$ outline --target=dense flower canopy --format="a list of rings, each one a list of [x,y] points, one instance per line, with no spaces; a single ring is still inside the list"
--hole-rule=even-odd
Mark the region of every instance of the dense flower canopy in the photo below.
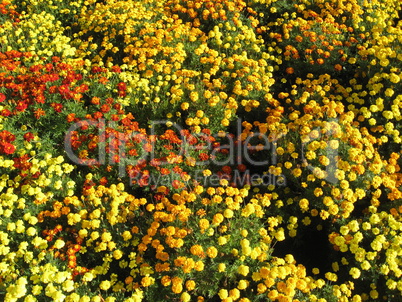
[[[401,167],[402,53],[402,8],[399,0],[294,0],[290,1],[268,0],[108,0],[44,1],[0,0],[0,300],[7,302],[62,301],[70,302],[209,301],[399,301],[402,297],[402,178]]]

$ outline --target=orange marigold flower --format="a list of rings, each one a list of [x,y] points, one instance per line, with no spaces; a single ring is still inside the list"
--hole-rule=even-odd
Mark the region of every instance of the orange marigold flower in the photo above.
[[[293,74],[294,72],[294,68],[293,67],[290,67],[286,68],[286,73],[289,74]]]
[[[334,66],[335,70],[340,71],[342,70],[342,66],[339,64],[337,64]]]
[[[205,257],[204,250],[203,252],[203,247],[200,245],[195,245],[190,248],[190,251],[193,255],[201,257]]]

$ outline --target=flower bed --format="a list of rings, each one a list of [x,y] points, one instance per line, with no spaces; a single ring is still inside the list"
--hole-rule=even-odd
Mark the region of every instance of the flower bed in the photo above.
[[[402,51],[401,4],[396,0],[311,1],[171,0],[2,1],[0,5],[0,297],[3,301],[129,302],[148,301],[399,301],[402,297],[402,184],[401,163]]]

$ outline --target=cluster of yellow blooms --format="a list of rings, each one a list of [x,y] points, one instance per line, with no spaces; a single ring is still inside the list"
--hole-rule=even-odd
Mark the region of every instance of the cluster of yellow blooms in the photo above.
[[[76,49],[70,45],[71,39],[62,33],[65,31],[60,22],[51,14],[44,11],[40,13],[25,14],[21,16],[21,20],[17,29],[16,30],[12,21],[7,21],[3,23],[0,32],[0,39],[5,51],[16,50],[23,52],[30,52],[36,56],[31,57],[34,59],[45,57],[52,57],[54,54],[60,56],[66,59],[74,57]]]

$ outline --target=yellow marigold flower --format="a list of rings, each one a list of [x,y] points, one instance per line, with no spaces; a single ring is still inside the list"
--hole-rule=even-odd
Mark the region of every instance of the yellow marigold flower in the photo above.
[[[194,290],[196,285],[196,282],[193,280],[189,280],[187,281],[186,281],[185,285],[187,290],[190,291]]]
[[[260,283],[257,285],[257,292],[260,294],[264,293],[267,289],[267,286],[264,285],[266,284]]]
[[[207,230],[205,229],[209,228],[210,224],[208,220],[204,218],[203,218],[199,220],[199,223],[198,223],[201,230]]]
[[[394,94],[395,93],[393,89],[389,88],[388,87],[385,91],[385,95],[389,97],[392,97]]]
[[[59,239],[55,242],[54,246],[56,249],[60,249],[64,247],[65,246],[65,242],[63,240]]]
[[[383,264],[380,269],[381,274],[385,275],[389,275],[388,274],[390,270],[388,265],[384,264]]]
[[[155,281],[154,278],[148,276],[144,276],[146,277],[143,277],[141,281],[141,285],[144,287],[147,287],[155,283],[153,282]]]
[[[339,141],[337,140],[330,140],[329,143],[329,147],[332,149],[338,149],[339,147]]]
[[[161,279],[161,284],[164,286],[169,286],[171,284],[171,280],[170,276],[163,276]]]
[[[389,289],[393,290],[397,287],[398,283],[394,280],[390,279],[388,279],[386,283],[386,284]]]
[[[296,168],[292,170],[292,174],[296,177],[298,177],[302,174],[302,170],[300,168]]]
[[[111,285],[110,281],[106,280],[104,281],[102,281],[99,286],[100,289],[104,290],[108,290],[111,286]]]
[[[309,207],[309,201],[305,198],[304,198],[300,200],[299,203],[300,208],[302,211],[303,212],[307,211]]]
[[[113,253],[113,257],[117,260],[121,259],[123,255],[123,252],[120,250],[115,250]]]
[[[182,284],[180,283],[178,284],[173,284],[172,287],[172,292],[178,294],[182,292],[183,288]]]
[[[194,269],[197,271],[203,271],[205,266],[203,262],[202,261],[198,261],[194,263],[196,264],[195,265]]]
[[[203,95],[204,95],[205,98],[208,99],[212,97],[212,95],[211,91],[207,90],[206,90]]]
[[[255,214],[255,206],[251,203],[249,203],[243,208],[242,212],[242,216],[243,216],[247,217],[253,214],[254,212]]]
[[[122,234],[123,240],[126,241],[130,240],[132,237],[131,233],[128,231],[124,231]]]
[[[213,258],[215,258],[217,256],[218,252],[218,251],[215,247],[211,246],[212,247],[208,247],[206,251],[206,252],[208,256],[208,257]]]
[[[361,268],[364,270],[369,270],[371,268],[371,264],[366,260],[361,263]]]
[[[355,267],[352,267],[349,272],[349,274],[353,277],[351,278],[358,279],[360,277],[361,273],[359,269]]]
[[[234,214],[234,212],[230,209],[225,209],[224,213],[223,214],[225,218],[232,218]]]
[[[207,169],[203,171],[203,175],[205,176],[209,176],[213,173],[209,170]]]
[[[112,236],[110,232],[104,232],[101,236],[101,240],[104,242],[108,242],[112,240]]]
[[[225,127],[229,126],[230,122],[227,118],[224,118],[223,120],[222,118],[221,125]]]
[[[329,272],[328,271],[325,275],[326,279],[330,281],[336,282],[338,278],[336,274]]]
[[[383,247],[382,243],[379,240],[375,239],[370,245],[373,250],[376,251],[381,251],[381,250]]]
[[[221,245],[225,245],[227,242],[227,238],[222,236],[221,235],[218,239],[218,244]]]
[[[246,276],[249,274],[249,270],[250,271],[248,266],[244,265],[240,265],[238,268],[238,273],[244,276]]]
[[[226,270],[226,264],[224,263],[219,263],[218,266],[218,272],[225,272]]]
[[[373,299],[378,299],[379,295],[378,291],[374,289],[370,291],[370,297]]]
[[[323,193],[323,192],[321,188],[317,188],[314,190],[314,194],[317,198],[318,197],[324,194]]]
[[[243,290],[247,288],[248,286],[248,281],[244,280],[240,280],[238,283],[237,289],[238,288],[239,290]]]
[[[193,255],[201,257],[204,257],[204,253],[203,248],[201,245],[193,245],[190,249],[190,251]]]
[[[311,224],[311,220],[310,217],[307,216],[303,218],[302,223],[307,226]]]
[[[222,301],[223,300],[225,299],[228,298],[228,291],[225,289],[220,289],[218,293],[218,294]]]
[[[193,90],[190,94],[190,99],[194,102],[198,101],[199,97],[198,92],[194,91]]]
[[[330,164],[330,160],[325,156],[323,155],[319,157],[319,161],[322,165],[327,166]]]
[[[224,218],[224,216],[220,213],[216,213],[218,214],[215,214],[212,221],[214,225],[218,225],[223,222]]]
[[[275,290],[270,290],[268,293],[268,298],[272,300],[273,301],[277,299],[275,298],[277,298],[279,294],[277,290],[273,289]]]
[[[285,240],[285,233],[283,228],[279,228],[275,234],[275,238],[279,241],[281,241]]]
[[[190,293],[189,295],[187,292],[183,292],[180,297],[180,301],[185,302],[189,302],[191,299]]]
[[[187,102],[185,102],[181,104],[181,109],[183,110],[187,110],[189,107],[189,103]]]
[[[236,288],[232,289],[229,292],[229,298],[230,298],[234,299],[232,300],[235,301],[240,298],[240,291]],[[244,300],[244,298],[242,302],[246,302]]]

